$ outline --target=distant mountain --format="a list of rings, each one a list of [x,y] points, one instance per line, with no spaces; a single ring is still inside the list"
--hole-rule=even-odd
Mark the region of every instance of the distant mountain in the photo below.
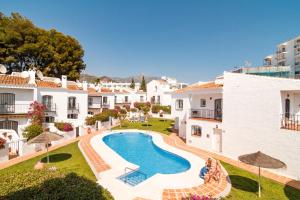
[[[133,78],[135,82],[141,82],[142,78],[142,75],[135,76],[123,77],[116,77],[100,76],[96,76],[88,74],[81,74],[80,81],[82,81],[84,80],[88,82],[95,82],[97,79],[108,82],[112,81],[113,82],[131,82],[132,77]],[[145,78],[146,83],[150,82],[151,80],[155,80],[160,79],[160,77],[150,76],[144,76]]]

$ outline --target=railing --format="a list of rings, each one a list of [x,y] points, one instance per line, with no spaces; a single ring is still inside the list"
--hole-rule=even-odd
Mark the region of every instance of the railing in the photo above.
[[[30,106],[30,104],[0,104],[0,114],[24,114],[28,113]]]
[[[103,103],[101,106],[101,108],[109,108],[110,106],[110,104],[108,103]]]
[[[300,115],[298,115],[286,113],[287,114],[282,114],[281,117],[281,128],[285,129],[292,130],[300,131]]]
[[[56,112],[56,104],[46,105],[48,104],[45,105],[44,103],[45,111],[46,112]]]
[[[68,104],[68,110],[75,111],[79,111],[79,104],[71,105],[73,104]]]
[[[142,172],[137,169],[134,169],[127,167],[126,166],[124,170],[125,172],[123,176],[125,178],[123,179],[125,183],[129,183],[130,184],[135,185],[145,180],[146,178],[147,180],[147,176],[146,174]],[[133,180],[129,180],[128,175],[132,174],[133,173],[139,174],[137,175],[140,177],[136,177],[134,178],[138,180],[134,180],[134,182],[129,182]],[[129,173],[128,171],[129,169]]]
[[[116,101],[115,104],[130,104],[132,102],[128,101]]]
[[[193,118],[197,118],[214,119],[220,121],[222,120],[222,111],[221,109],[219,110],[200,109],[191,109],[190,113],[190,117]]]

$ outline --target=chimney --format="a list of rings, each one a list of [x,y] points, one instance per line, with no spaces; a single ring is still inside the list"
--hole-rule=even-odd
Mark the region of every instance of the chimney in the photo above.
[[[87,91],[88,89],[88,85],[86,81],[83,81],[82,86],[84,91]]]
[[[29,84],[36,84],[35,79],[36,72],[34,70],[30,70],[28,71],[29,77]]]
[[[62,75],[61,82],[62,88],[67,88],[67,76],[66,75]]]

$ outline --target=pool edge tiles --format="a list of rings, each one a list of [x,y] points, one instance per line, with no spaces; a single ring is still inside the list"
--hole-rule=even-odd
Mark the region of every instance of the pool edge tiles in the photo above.
[[[204,166],[205,162],[204,160],[193,154],[171,146],[164,142],[163,137],[158,133],[151,131],[133,130],[126,130],[106,131],[92,138],[90,142],[91,145],[94,149],[103,159],[107,164],[111,166],[112,169],[99,173],[98,183],[108,189],[116,199],[133,199],[136,197],[143,197],[147,199],[160,199],[164,188],[168,188],[181,189],[179,188],[194,187],[203,184],[203,180],[198,177],[200,168]],[[133,187],[124,183],[117,178],[124,174],[124,168],[128,167],[134,170],[138,169],[139,166],[127,161],[118,154],[103,142],[102,138],[113,133],[124,132],[128,133],[139,132],[152,136],[152,140],[155,145],[163,150],[164,150],[188,160],[190,164],[190,168],[186,171],[175,174],[156,174]]]

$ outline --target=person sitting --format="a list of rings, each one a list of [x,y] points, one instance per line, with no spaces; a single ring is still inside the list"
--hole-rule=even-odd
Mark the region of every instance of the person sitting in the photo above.
[[[219,183],[221,176],[221,165],[219,161],[216,161],[215,164],[215,166],[210,170],[208,174],[207,173],[204,179],[204,183],[209,183],[211,179],[213,179]]]
[[[208,158],[206,162],[204,167],[202,169],[201,167],[200,174],[200,178],[205,179],[206,174],[208,173],[211,167],[211,165],[212,159],[210,158]]]

